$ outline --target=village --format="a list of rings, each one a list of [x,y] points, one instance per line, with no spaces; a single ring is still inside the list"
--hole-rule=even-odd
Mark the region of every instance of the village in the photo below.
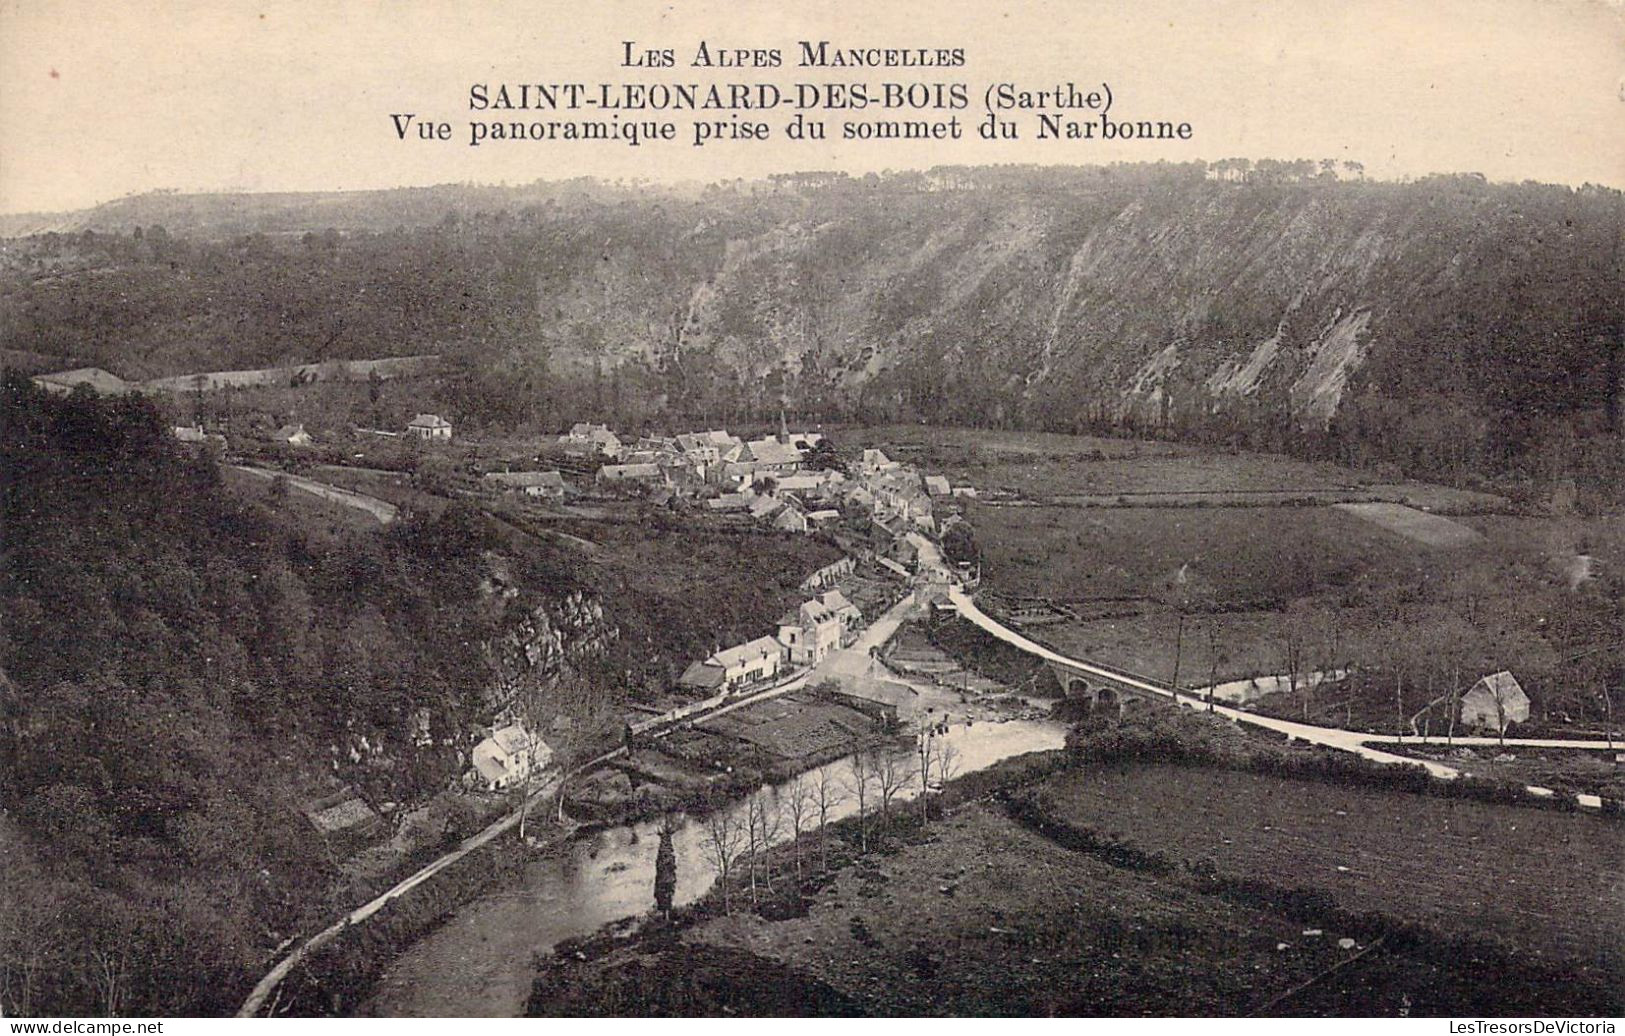
[[[793,430],[781,414],[777,430],[751,437],[716,428],[675,434],[617,432],[605,423],[577,422],[553,437],[492,439],[463,433],[438,413],[419,412],[396,429],[353,427],[347,433],[253,415],[248,421],[176,424],[171,434],[184,447],[210,451],[237,472],[269,480],[387,525],[408,505],[410,496],[391,503],[386,468],[405,469],[435,497],[467,498],[544,527],[556,517],[621,515],[624,505],[667,511],[684,519],[823,538],[841,549],[841,559],[806,575],[801,605],[783,615],[761,615],[760,635],[696,658],[652,701],[629,702],[617,723],[613,757],[574,775],[562,795],[572,816],[595,822],[622,821],[704,802],[800,772],[869,744],[949,719],[1043,714],[1067,690],[1052,683],[1038,696],[967,670],[917,632],[936,609],[949,612],[948,587],[976,588],[979,573],[970,560],[945,563],[937,546],[964,517],[964,502],[978,499],[978,489],[894,459],[879,447],[840,448],[823,430]],[[551,729],[502,701],[469,751],[459,789],[483,818],[562,775],[551,739],[569,719],[555,716]],[[1447,726],[1500,735],[1529,718],[1529,699],[1512,671],[1486,673],[1461,692],[1429,702],[1409,721],[1418,735]],[[307,813],[322,832],[366,845],[384,831],[379,814],[348,786],[313,798]],[[1195,688],[1195,694],[1244,709],[1287,688],[1289,676],[1265,673]],[[223,372],[140,387],[150,393],[213,390],[288,376],[280,371]],[[36,385],[63,394],[81,383],[98,392],[130,392],[134,384],[90,368],[35,377]],[[988,605],[1015,629],[1037,629],[1054,618],[1050,609],[994,598]],[[374,369],[290,368],[301,383],[378,376]],[[1343,670],[1301,674],[1307,685],[1336,683],[1349,675]]]

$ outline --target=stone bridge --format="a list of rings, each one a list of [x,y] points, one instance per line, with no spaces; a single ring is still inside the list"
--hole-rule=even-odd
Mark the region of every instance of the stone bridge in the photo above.
[[[1091,710],[1110,709],[1121,713],[1128,701],[1150,701],[1164,696],[1153,690],[1147,690],[1144,683],[1126,674],[1120,676],[1098,665],[1082,666],[1054,660],[1046,660],[1046,664],[1055,676],[1067,699],[1088,701]]]

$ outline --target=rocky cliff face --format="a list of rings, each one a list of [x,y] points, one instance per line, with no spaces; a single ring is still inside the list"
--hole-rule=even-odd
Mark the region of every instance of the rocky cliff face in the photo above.
[[[181,373],[198,365],[251,366],[303,348],[348,356],[441,351],[493,375],[479,399],[550,383],[558,399],[632,421],[775,414],[780,406],[818,416],[1003,423],[1065,430],[1104,420],[1168,423],[1221,411],[1247,426],[1276,421],[1317,428],[1358,401],[1505,425],[1504,416],[1620,412],[1621,194],[1444,176],[1406,185],[1314,179],[1242,183],[1207,180],[1198,166],[1071,170],[991,169],[861,180],[810,177],[696,194],[465,190],[262,199],[231,223],[219,199],[156,198],[170,232],[117,246],[81,234],[16,243],[7,251],[0,340],[9,348],[62,353],[133,374]],[[138,198],[76,223],[130,232],[144,211]],[[110,334],[105,307],[82,305],[92,287],[128,300]],[[287,236],[220,239],[247,219],[266,221]],[[274,289],[299,297],[298,307],[263,297]],[[285,233],[336,225],[344,234]]]
[[[490,677],[485,689],[485,699],[493,714],[507,707],[520,693],[546,687],[569,670],[603,655],[618,636],[619,630],[605,621],[601,602],[577,590],[558,599],[535,605],[513,622],[501,635],[479,646]]]
[[[674,262],[621,247],[605,261],[578,267],[566,292],[538,281],[539,304],[549,316],[554,367],[564,372],[606,362],[673,376],[678,392],[700,383],[726,400],[729,384],[757,411],[783,404],[813,410],[1066,427],[1088,414],[1155,422],[1184,411],[1286,412],[1302,426],[1325,425],[1356,393],[1431,393],[1470,401],[1560,408],[1606,407],[1619,388],[1609,355],[1619,335],[1618,197],[1447,182],[1434,186],[1291,185],[1268,188],[1209,183],[1039,196],[977,192],[801,200],[791,219],[699,225],[671,249],[685,254]],[[613,328],[587,351],[570,329],[608,310]]]

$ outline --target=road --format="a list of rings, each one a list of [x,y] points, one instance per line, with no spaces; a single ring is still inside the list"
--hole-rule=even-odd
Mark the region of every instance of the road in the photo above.
[[[398,509],[395,505],[368,495],[312,480],[298,475],[283,473],[245,465],[229,465],[232,469],[270,482],[280,475],[285,478],[289,486],[326,500],[363,511],[387,526],[398,517]]]
[[[1284,734],[1289,738],[1338,749],[1381,763],[1423,766],[1433,776],[1449,780],[1461,775],[1461,770],[1437,762],[1398,755],[1372,746],[1378,744],[1400,744],[1402,739],[1392,735],[1374,735],[1363,732],[1325,727],[1251,713],[1213,703],[1210,711],[1233,721]],[[997,638],[1043,660],[1058,663],[1195,708],[1208,708],[1210,704],[1201,698],[1064,655],[1024,637],[985,614],[961,588],[952,585],[948,595],[959,615]],[[1598,749],[1610,747],[1606,742],[1508,738],[1504,744],[1511,746]],[[1499,738],[1454,738],[1454,743],[1465,746],[1501,746]],[[1578,794],[1577,803],[1587,808],[1600,808],[1602,802],[1596,795]],[[1553,790],[1530,785],[1525,791],[1539,797],[1552,797]],[[1403,743],[1418,743],[1416,738]]]
[[[525,806],[501,818],[369,902],[351,911],[338,921],[313,936],[276,964],[256,985],[239,1010],[238,1017],[256,1017],[274,990],[301,961],[334,939],[348,927],[366,921],[394,899],[409,892],[474,851],[516,827],[525,811],[552,797],[565,782],[624,753],[624,747],[617,747],[547,782],[531,795]],[[707,719],[788,693],[804,686],[815,675],[824,674],[825,665],[834,665],[837,658],[849,656],[867,662],[870,649],[885,643],[903,622],[914,600],[910,593],[864,630],[856,642],[810,672],[803,672],[779,684],[748,695],[712,711],[691,717],[695,721]]]

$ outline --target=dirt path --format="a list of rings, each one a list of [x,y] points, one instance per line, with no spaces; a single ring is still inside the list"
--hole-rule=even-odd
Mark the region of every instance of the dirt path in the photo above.
[[[326,500],[363,511],[387,526],[398,517],[398,509],[394,504],[354,491],[315,481],[301,476],[242,465],[230,465],[232,469],[270,482],[279,476],[286,479],[289,486]]]

